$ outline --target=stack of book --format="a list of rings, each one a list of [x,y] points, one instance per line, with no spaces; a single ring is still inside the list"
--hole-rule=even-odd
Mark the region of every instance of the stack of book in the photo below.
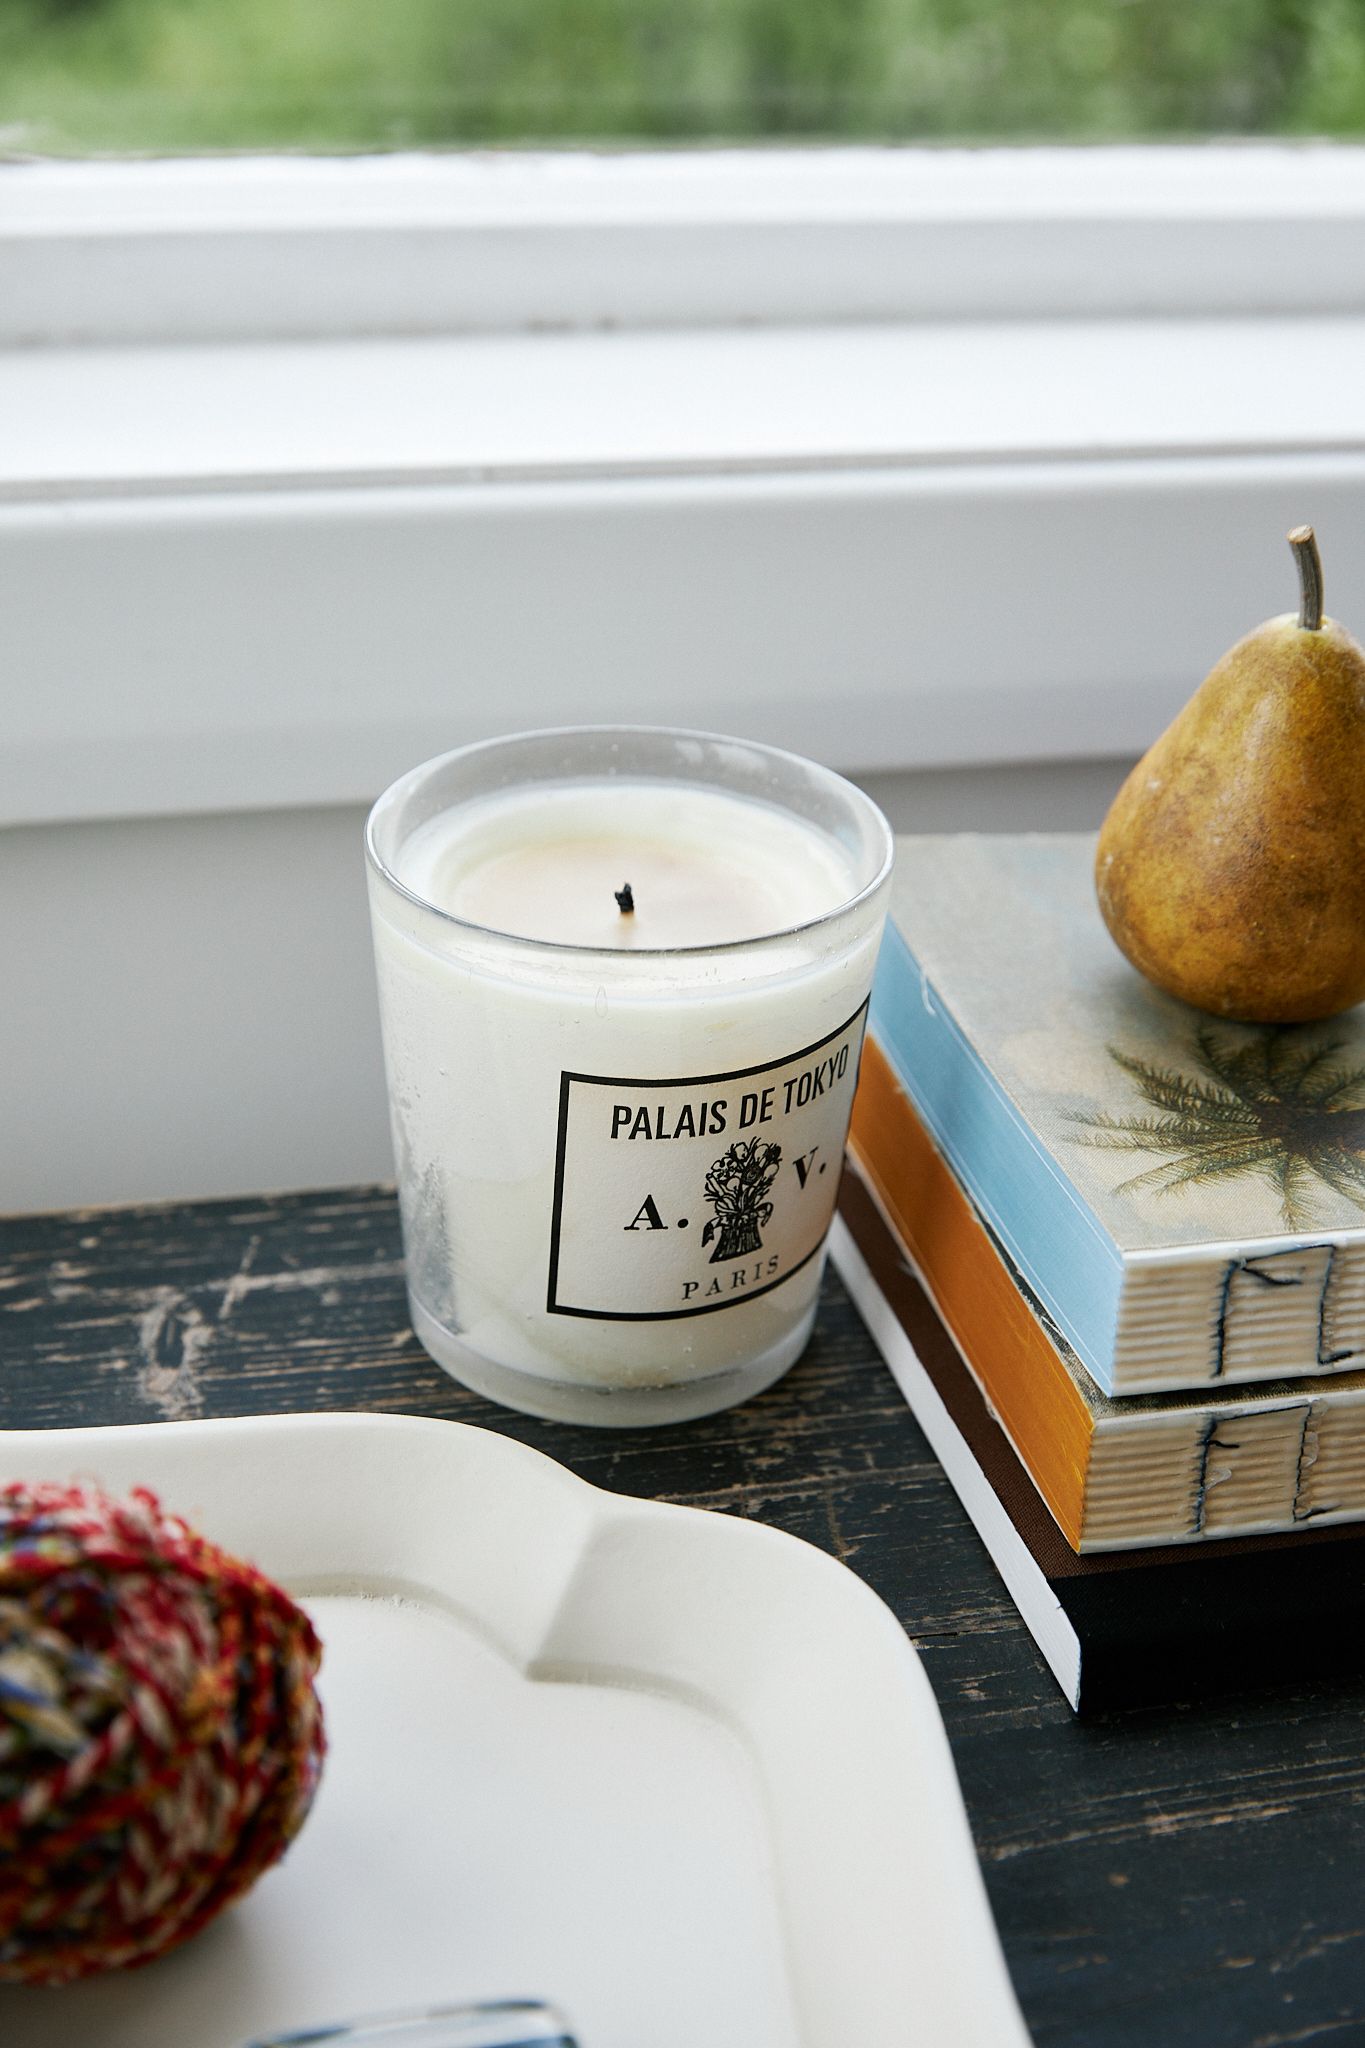
[[[1312,1027],[1252,1027],[1208,1019],[1145,984],[1114,949],[1096,910],[1087,835],[902,839],[890,925],[877,975],[833,1254],[845,1280],[1073,1707],[1092,1708],[1365,1667],[1365,1067],[1365,1010]]]

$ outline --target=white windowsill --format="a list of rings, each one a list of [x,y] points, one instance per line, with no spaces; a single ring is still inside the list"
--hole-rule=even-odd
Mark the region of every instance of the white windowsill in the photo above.
[[[0,413],[10,424],[0,448],[0,501],[452,483],[543,482],[1136,458],[1365,451],[1365,316],[1227,321],[1027,322],[538,337],[517,336],[0,353]]]
[[[187,231],[213,225],[238,231],[265,226],[345,229],[357,225],[524,225],[528,217],[567,224],[590,220],[650,224],[666,218],[711,224],[734,219],[787,223],[863,217],[976,219],[1006,214],[1020,220],[1080,212],[1113,219],[1217,213],[1227,219],[1347,214],[1365,199],[1365,148],[1306,140],[1232,143],[983,147],[841,146],[668,149],[458,150],[363,156],[254,155],[16,163],[6,233]]]
[[[857,770],[1131,753],[1152,737],[1230,639],[1293,599],[1284,528],[1307,517],[1322,531],[1330,607],[1365,578],[1365,150],[1312,147],[1141,151],[860,151],[5,167],[0,183],[0,541],[8,586],[0,633],[7,744],[0,752],[0,823],[361,801],[420,756],[512,725],[656,717],[759,734]]]
[[[266,158],[0,166],[0,345],[571,328],[1013,317],[1365,310],[1365,147],[1303,144],[969,150],[845,149],[405,156],[351,159]]]

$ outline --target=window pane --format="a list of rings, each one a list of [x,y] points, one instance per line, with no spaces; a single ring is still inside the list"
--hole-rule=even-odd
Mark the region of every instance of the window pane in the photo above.
[[[839,138],[873,140],[1072,140],[1242,134],[1360,134],[1365,128],[1365,7],[1360,0],[0,0],[0,144],[14,152],[294,147],[366,149],[435,144]]]

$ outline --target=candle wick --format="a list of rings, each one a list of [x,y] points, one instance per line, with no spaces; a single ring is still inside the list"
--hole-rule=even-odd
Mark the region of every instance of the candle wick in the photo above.
[[[631,885],[628,881],[622,888],[614,893],[620,912],[624,915],[632,914],[635,909],[635,904]]]

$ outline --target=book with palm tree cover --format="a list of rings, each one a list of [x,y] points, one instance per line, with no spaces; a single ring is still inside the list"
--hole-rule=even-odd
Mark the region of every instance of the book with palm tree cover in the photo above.
[[[1102,1391],[1117,1395],[1365,1369],[1365,1007],[1315,1026],[1247,1026],[1208,1018],[1147,984],[1112,946],[1094,899],[1090,835],[906,837],[898,842],[892,910],[873,995],[870,1030],[940,1150],[1023,1280]]]
[[[865,1047],[849,1142],[850,1174],[864,1179],[898,1248],[910,1261],[996,1418],[1071,1548],[1085,1555],[1365,1521],[1365,1372],[1112,1398],[1099,1391],[986,1227],[935,1146],[875,1041]],[[872,1228],[865,1206],[848,1223],[860,1244]],[[870,1148],[880,1156],[875,1169],[865,1155]]]

